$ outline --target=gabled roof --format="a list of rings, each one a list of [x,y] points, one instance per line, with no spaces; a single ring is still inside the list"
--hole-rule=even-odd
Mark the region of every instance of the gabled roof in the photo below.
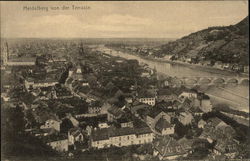
[[[208,122],[214,127],[215,127],[221,123],[222,122],[224,122],[222,120],[216,117],[212,118],[211,118],[206,122]]]
[[[107,111],[113,115],[117,117],[121,116],[124,112],[123,113],[122,109],[115,106],[111,106]]]
[[[69,130],[69,133],[75,137],[79,136],[78,135],[82,134],[81,131],[81,129],[77,128],[73,128]]]
[[[192,145],[194,141],[194,139],[188,139],[185,137],[184,137],[180,139],[179,138],[178,142],[182,147],[183,149],[187,151],[191,149],[192,149]]]
[[[159,89],[157,93],[158,93],[158,96],[166,95],[170,95],[174,94],[172,90],[170,89]]]
[[[162,101],[157,103],[156,103],[155,107],[164,109],[170,106],[173,106],[173,102],[169,101],[168,102]]]
[[[93,140],[94,141],[105,140],[109,139],[109,130],[111,129],[107,128],[102,128],[100,129],[94,130],[91,135],[91,136]]]
[[[203,113],[203,111],[198,107],[193,107],[195,106],[192,107],[188,110],[192,113]]]
[[[149,116],[152,118],[154,118],[159,114],[164,111],[162,109],[154,108],[153,107],[153,111],[152,109],[148,115]]]
[[[163,131],[161,130],[168,128],[172,127],[172,126],[166,119],[162,118],[160,118],[155,125],[155,127],[156,131],[161,132]]]
[[[205,121],[202,119],[198,121],[198,124],[202,124],[200,123],[205,124],[206,124],[206,121]]]
[[[231,153],[236,152],[238,151],[237,142],[232,139],[226,139],[228,138],[222,140],[218,140],[214,148],[222,153]]]
[[[165,136],[155,140],[154,143],[154,148],[159,152],[161,156],[166,157],[171,156],[184,154],[186,153],[180,144],[173,138],[169,136]]]
[[[153,98],[156,96],[150,92],[146,90],[142,90],[138,92],[138,98]]]

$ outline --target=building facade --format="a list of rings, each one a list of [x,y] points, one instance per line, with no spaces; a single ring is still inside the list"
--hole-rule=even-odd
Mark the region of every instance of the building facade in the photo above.
[[[113,146],[120,147],[126,146],[143,144],[150,143],[153,141],[154,135],[150,129],[151,128],[134,129],[136,128],[123,128],[115,129],[115,130],[110,127],[111,128],[100,129],[94,130],[91,137],[91,147],[99,149],[106,148]]]

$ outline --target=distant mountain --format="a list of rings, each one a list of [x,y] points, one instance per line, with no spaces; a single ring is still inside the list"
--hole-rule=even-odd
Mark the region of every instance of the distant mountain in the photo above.
[[[248,31],[249,27],[248,25],[249,21],[248,16],[238,23],[234,25],[219,27],[211,27],[191,34],[175,41],[173,41],[161,46],[160,50],[153,54],[157,57],[164,57],[167,55],[174,55],[177,60],[183,60],[187,58],[193,58],[199,62],[202,61],[209,60],[213,62],[217,61],[221,61],[224,63],[235,63],[243,65],[248,65],[249,63],[248,56],[249,58],[248,49]]]

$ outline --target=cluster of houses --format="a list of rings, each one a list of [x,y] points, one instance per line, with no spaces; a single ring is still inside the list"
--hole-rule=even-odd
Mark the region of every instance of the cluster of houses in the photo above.
[[[60,117],[55,114],[49,115],[39,121],[42,125],[37,128],[27,128],[26,131],[39,138],[56,151],[68,153],[75,150],[80,150],[84,151],[90,149],[98,150],[106,148],[148,144],[152,145],[154,151],[153,155],[161,160],[166,159],[174,159],[180,157],[185,157],[193,152],[193,143],[198,139],[206,140],[208,143],[216,145],[211,149],[211,153],[215,155],[220,155],[224,154],[233,158],[236,152],[237,142],[232,135],[234,131],[230,126],[226,124],[221,120],[214,118],[207,120],[202,120],[202,115],[212,111],[213,107],[210,98],[205,94],[194,89],[181,88],[175,87],[158,87],[155,85],[147,85],[148,88],[140,89],[136,84],[131,86],[126,92],[123,92],[111,82],[117,80],[112,78],[103,85],[97,81],[89,81],[83,74],[83,66],[76,65],[68,70],[68,77],[63,85],[58,85],[59,81],[59,76],[65,70],[60,70],[66,60],[53,58],[55,59],[46,59],[47,65],[41,59],[40,63],[45,65],[45,71],[39,72],[31,70],[29,76],[25,77],[24,84],[25,89],[41,101],[46,101],[62,99],[70,99],[76,97],[87,105],[84,110],[86,112],[75,112],[76,107],[66,106],[71,108],[67,111],[65,116]],[[189,139],[185,136],[176,140],[178,124],[180,124],[184,127],[189,127],[195,125],[197,129],[202,129],[202,133],[196,138]],[[142,71],[140,76],[144,79],[149,79],[156,73],[150,69]],[[119,59],[114,61],[117,67],[123,67],[124,61]],[[114,96],[110,99],[107,95],[113,92]],[[32,104],[31,109],[35,111],[36,105]],[[38,79],[36,75],[44,76],[43,79]],[[96,72],[100,70],[93,67],[92,71]],[[62,65],[57,66],[52,66],[56,62]],[[94,87],[89,84],[96,83]]]

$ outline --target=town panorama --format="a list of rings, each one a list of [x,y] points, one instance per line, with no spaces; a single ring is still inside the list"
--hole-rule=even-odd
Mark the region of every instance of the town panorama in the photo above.
[[[236,23],[226,26],[213,26],[201,29],[179,38],[55,38],[1,38],[1,151],[3,161],[29,161],[56,160],[89,161],[139,161],[184,160],[250,160],[249,119],[249,71],[248,38],[248,15]]]

